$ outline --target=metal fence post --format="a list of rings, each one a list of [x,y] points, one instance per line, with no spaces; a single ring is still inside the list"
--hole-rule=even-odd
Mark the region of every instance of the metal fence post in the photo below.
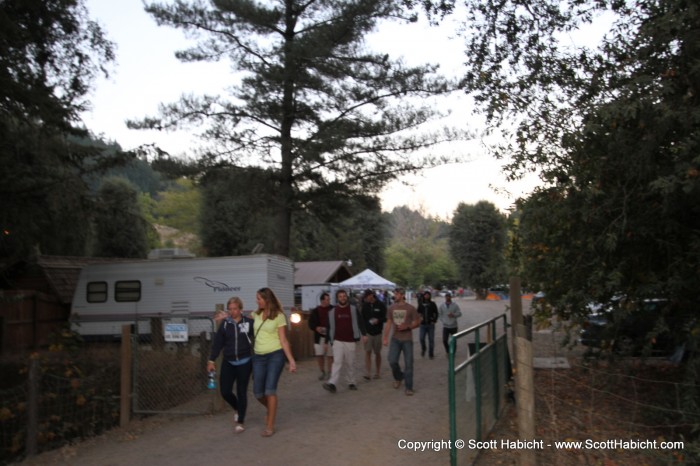
[[[457,449],[454,445],[457,439],[456,413],[455,360],[456,338],[451,334],[449,338],[448,369],[448,389],[449,409],[451,449],[450,450],[450,461],[452,466],[456,466],[457,462]]]

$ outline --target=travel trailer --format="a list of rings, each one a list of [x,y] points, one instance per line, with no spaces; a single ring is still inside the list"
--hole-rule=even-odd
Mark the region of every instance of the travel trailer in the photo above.
[[[188,258],[109,263],[89,265],[82,269],[72,303],[71,316],[71,328],[86,338],[120,337],[123,324],[134,324],[139,335],[150,335],[150,323],[153,318],[161,318],[166,336],[175,336],[173,341],[214,329],[213,317],[217,309],[224,309],[229,297],[239,296],[244,304],[244,312],[248,313],[257,309],[256,292],[263,287],[270,287],[280,300],[288,316],[294,302],[294,265],[290,259],[280,256],[262,254],[246,256],[207,258]]]

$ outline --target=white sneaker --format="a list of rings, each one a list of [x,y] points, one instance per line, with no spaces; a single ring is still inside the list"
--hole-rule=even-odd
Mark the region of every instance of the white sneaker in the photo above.
[[[237,423],[239,418],[238,413],[239,412],[234,411],[234,415],[233,420]]]
[[[238,433],[236,434],[243,432],[245,429],[243,425],[241,424],[237,424],[234,429],[235,433]]]

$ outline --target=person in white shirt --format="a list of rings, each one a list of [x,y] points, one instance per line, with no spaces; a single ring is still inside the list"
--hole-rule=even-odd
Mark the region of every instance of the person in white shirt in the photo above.
[[[458,305],[452,301],[452,297],[450,293],[445,294],[445,301],[439,307],[438,312],[438,316],[443,325],[443,344],[447,355],[449,355],[449,336],[457,333],[458,329],[458,319],[462,314]]]

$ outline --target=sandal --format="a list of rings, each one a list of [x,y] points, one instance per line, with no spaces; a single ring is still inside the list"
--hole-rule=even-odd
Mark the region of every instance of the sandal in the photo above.
[[[261,432],[261,436],[264,437],[270,437],[275,433],[274,429],[270,429],[266,428]]]

